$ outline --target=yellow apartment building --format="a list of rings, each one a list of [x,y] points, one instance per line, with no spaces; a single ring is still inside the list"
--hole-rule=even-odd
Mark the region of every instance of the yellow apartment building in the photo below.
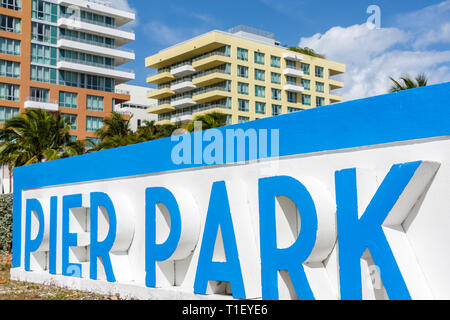
[[[234,124],[276,115],[313,108],[342,101],[342,97],[333,94],[333,90],[343,88],[343,82],[336,80],[334,76],[345,73],[346,65],[319,57],[298,53],[281,46],[270,33],[244,26],[238,26],[225,32],[215,30],[158,52],[146,59],[146,67],[157,69],[157,73],[146,78],[148,83],[157,85],[157,90],[149,91],[148,98],[159,100],[157,105],[148,109],[149,113],[158,114],[158,124],[190,121],[197,115],[214,111],[228,114],[227,123]]]

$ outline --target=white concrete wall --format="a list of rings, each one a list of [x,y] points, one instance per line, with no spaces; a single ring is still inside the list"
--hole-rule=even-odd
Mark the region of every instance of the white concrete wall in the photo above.
[[[259,213],[258,202],[258,179],[265,177],[288,175],[302,182],[310,191],[326,226],[333,226],[336,213],[322,206],[326,203],[335,204],[335,171],[357,167],[358,177],[358,201],[362,211],[393,165],[422,160],[440,164],[436,174],[413,207],[404,210],[403,218],[396,222],[396,227],[391,229],[392,221],[388,221],[383,228],[403,277],[413,299],[450,299],[450,232],[449,197],[450,157],[450,137],[398,143],[381,146],[359,148],[283,158],[279,160],[264,161],[248,164],[222,166],[103,181],[99,181],[23,191],[22,208],[25,208],[26,199],[36,198],[41,201],[46,215],[49,211],[50,196],[59,196],[57,270],[61,274],[61,200],[64,195],[95,192],[106,192],[114,203],[118,217],[127,217],[134,229],[134,237],[123,246],[121,252],[112,252],[112,262],[118,285],[107,284],[86,279],[89,262],[86,255],[79,255],[86,247],[71,251],[70,261],[83,263],[83,280],[66,277],[48,275],[47,248],[44,242],[39,252],[32,255],[32,273],[27,273],[20,269],[11,270],[13,279],[52,283],[98,291],[122,292],[128,297],[192,298],[194,280],[212,184],[222,180],[226,182],[231,212],[244,282],[248,298],[261,298]],[[145,190],[150,187],[165,187],[173,192],[183,213],[189,211],[200,223],[200,230],[193,251],[174,260],[158,263],[157,274],[158,287],[162,288],[158,296],[158,289],[145,289],[145,218]],[[318,299],[340,299],[338,248],[336,242],[327,240],[320,257],[303,265],[314,295]],[[277,231],[279,244],[285,247],[293,243],[296,237],[295,230],[301,229],[301,223],[294,207],[280,204],[277,210]],[[382,282],[377,289],[377,276],[369,251],[361,260],[363,285],[363,297],[367,299],[386,298]],[[288,278],[281,275],[279,279],[280,299],[289,299],[297,297]],[[157,215],[157,236],[164,241],[168,233],[168,225],[163,212],[159,211]],[[230,292],[229,285],[210,283],[208,293],[225,294]],[[219,261],[224,257],[223,245],[219,235],[213,256]],[[336,229],[332,228],[325,233],[332,239],[336,236]],[[175,290],[173,295],[167,295],[168,290]],[[73,217],[71,224],[77,223]]]

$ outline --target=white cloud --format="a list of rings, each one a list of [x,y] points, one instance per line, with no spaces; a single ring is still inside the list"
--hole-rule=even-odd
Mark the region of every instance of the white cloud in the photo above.
[[[135,12],[135,10],[130,7],[128,0],[109,0],[114,8],[115,8],[128,11]]]
[[[139,22],[138,15],[136,9],[131,7],[128,0],[105,0],[111,3],[112,7],[122,10],[135,13],[135,20],[127,24],[125,28],[130,30],[134,29],[138,26]]]
[[[210,29],[199,27],[188,28],[169,26],[161,22],[157,21],[148,22],[144,27],[145,32],[147,36],[157,43],[164,46],[168,46],[176,44],[187,40],[203,33],[207,32]]]
[[[311,37],[301,38],[298,46],[314,48],[317,52],[325,54],[328,59],[347,64],[347,72],[342,76],[346,86],[340,92],[346,100],[351,100],[386,93],[391,84],[389,79],[390,75],[396,78],[406,73],[415,77],[419,72],[424,72],[429,76],[430,84],[450,81],[450,47],[438,50],[428,48],[432,44],[450,44],[450,20],[442,18],[450,12],[450,0],[447,0],[438,5],[431,6],[419,11],[404,15],[400,17],[396,28],[370,29],[364,24],[347,27],[334,27],[323,34],[317,34]],[[420,23],[414,24],[412,18],[421,17]],[[429,24],[433,24],[433,28],[426,29],[427,22],[423,20],[427,19]],[[425,29],[428,33],[425,39]]]
[[[184,23],[189,25],[189,27],[177,25],[173,23],[167,24],[158,20],[152,20],[145,25],[143,29],[148,38],[161,45],[166,47],[185,41],[194,37],[210,31],[215,28],[221,23],[213,16],[208,14],[195,12],[187,10],[183,7],[177,6],[171,6],[170,8],[172,15],[173,13],[174,20],[182,19]]]

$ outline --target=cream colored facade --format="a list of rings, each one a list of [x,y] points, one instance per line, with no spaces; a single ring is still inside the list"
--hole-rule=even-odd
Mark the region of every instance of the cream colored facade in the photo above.
[[[334,76],[344,73],[346,68],[344,64],[291,51],[279,45],[271,34],[242,26],[226,32],[213,31],[166,49],[146,59],[146,67],[159,70],[156,74],[148,77],[146,82],[158,85],[158,89],[150,92],[147,98],[158,99],[158,105],[148,109],[148,112],[158,114],[159,123],[193,120],[196,115],[216,111],[227,114],[229,124],[249,121],[275,115],[317,107],[342,101],[342,97],[333,94],[333,90],[343,88],[343,82],[336,80]]]

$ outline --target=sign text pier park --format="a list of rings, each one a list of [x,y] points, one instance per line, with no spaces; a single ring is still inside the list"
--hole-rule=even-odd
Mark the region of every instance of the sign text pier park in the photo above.
[[[58,285],[104,293],[120,293],[122,297],[147,299],[450,299],[450,84],[448,83],[299,112],[221,128],[71,158],[18,168],[14,171],[13,260],[12,279]]]

